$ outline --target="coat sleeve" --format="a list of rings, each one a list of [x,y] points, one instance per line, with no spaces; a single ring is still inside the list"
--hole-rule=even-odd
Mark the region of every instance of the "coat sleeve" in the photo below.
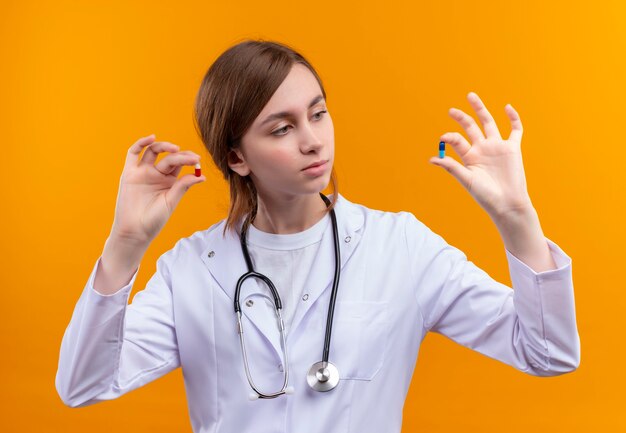
[[[98,259],[76,304],[69,324],[65,331],[61,344],[59,361],[55,381],[57,392],[64,403],[71,407],[80,407],[116,398],[164,375],[180,365],[173,312],[170,274],[172,262],[176,257],[171,249],[158,259],[155,273],[148,282],[146,288],[135,295],[132,304],[128,305],[128,299],[139,269],[135,273],[128,284],[111,295],[100,294],[93,287],[94,279],[102,257]]]
[[[411,263],[414,291],[424,319],[425,332],[432,331],[443,335],[463,345],[534,376],[555,376],[575,370],[580,364],[580,343],[576,321],[571,265],[571,259],[553,242],[546,238],[557,269],[537,273],[505,249],[513,289],[496,281],[466,258],[465,254],[458,249],[446,243],[442,237],[433,232],[408,212],[405,233]]]

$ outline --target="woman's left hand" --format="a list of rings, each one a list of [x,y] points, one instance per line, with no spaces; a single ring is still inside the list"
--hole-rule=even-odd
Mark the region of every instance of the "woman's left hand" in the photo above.
[[[459,156],[463,164],[448,156],[443,158],[433,157],[428,162],[445,168],[460,182],[493,219],[505,218],[513,213],[528,211],[532,206],[528,193],[521,153],[522,124],[519,115],[509,103],[504,108],[511,122],[512,130],[507,140],[503,139],[493,118],[477,94],[471,91],[467,97],[472,107],[476,112],[486,133],[484,134],[471,116],[456,108],[450,108],[449,113],[465,130],[472,145],[459,132],[449,132],[442,135],[439,139],[450,145]]]

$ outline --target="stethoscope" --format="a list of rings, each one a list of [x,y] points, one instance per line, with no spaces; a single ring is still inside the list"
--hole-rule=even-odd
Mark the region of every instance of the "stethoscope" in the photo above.
[[[269,278],[259,273],[255,272],[249,255],[246,243],[246,233],[249,222],[245,222],[242,227],[240,239],[243,253],[249,271],[240,277],[237,284],[234,299],[234,306],[237,317],[237,327],[240,338],[244,364],[247,379],[254,393],[250,394],[250,399],[267,398],[275,398],[283,394],[292,394],[294,391],[293,387],[288,386],[289,376],[289,369],[284,332],[284,323],[281,315],[282,303],[279,295],[275,287]],[[270,288],[274,298],[275,308],[281,340],[284,363],[284,380],[281,391],[267,394],[260,391],[255,385],[250,373],[244,342],[240,303],[240,290],[243,282],[250,277],[261,278]],[[312,365],[307,374],[307,382],[312,389],[322,392],[329,391],[335,388],[339,381],[339,373],[337,367],[328,361],[333,317],[338,284],[340,275],[340,256],[337,223],[334,209],[330,209],[333,228],[335,257],[335,271],[331,296],[328,311],[322,361],[317,362]],[[331,204],[326,196],[320,193],[327,207]]]

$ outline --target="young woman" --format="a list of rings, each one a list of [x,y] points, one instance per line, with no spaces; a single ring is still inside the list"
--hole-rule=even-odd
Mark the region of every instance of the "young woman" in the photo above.
[[[217,168],[229,183],[231,203],[227,218],[180,241],[157,260],[157,270],[143,290],[127,303],[143,255],[188,189],[206,179],[189,174],[178,178],[182,166],[198,164],[201,156],[149,135],[130,146],[121,179],[112,231],[80,297],[62,342],[55,387],[65,404],[75,408],[119,397],[182,366],[194,432],[400,432],[403,406],[421,343],[428,330],[442,334],[461,344],[534,376],[551,376],[573,371],[579,364],[580,350],[576,323],[570,258],[544,235],[527,191],[520,149],[522,121],[510,104],[505,108],[513,129],[506,141],[477,94],[467,95],[484,128],[484,134],[470,115],[455,109],[449,112],[462,125],[472,143],[458,133],[446,133],[439,138],[452,146],[463,164],[447,156],[430,160],[455,176],[492,218],[503,238],[513,289],[495,281],[408,212],[384,212],[353,203],[337,193],[334,171],[334,129],[321,79],[305,58],[284,44],[264,41],[245,41],[226,50],[209,69],[198,92],[195,109],[198,131]],[[335,193],[328,197],[321,193],[332,179]],[[155,164],[159,153],[168,154]]]

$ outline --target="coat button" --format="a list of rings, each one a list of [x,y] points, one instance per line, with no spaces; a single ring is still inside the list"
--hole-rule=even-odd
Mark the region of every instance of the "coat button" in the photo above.
[[[309,294],[304,294],[302,298],[303,301],[307,301],[309,297]]]
[[[215,254],[214,251],[210,251],[208,254],[209,259],[210,258],[214,257]]]
[[[284,372],[284,369],[283,364],[279,364],[278,366],[278,370],[281,372]]]
[[[349,236],[348,236],[343,240],[347,243],[349,243],[351,241],[351,237]]]
[[[251,300],[248,300],[247,299],[246,304],[248,307],[252,307],[254,303],[254,301],[250,299]]]

